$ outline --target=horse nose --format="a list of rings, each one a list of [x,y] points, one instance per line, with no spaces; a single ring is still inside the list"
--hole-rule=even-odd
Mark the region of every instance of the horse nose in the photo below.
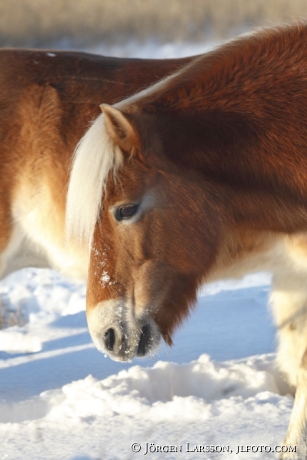
[[[151,330],[149,324],[145,323],[142,327],[137,352],[137,356],[145,356],[148,352],[150,349],[150,343],[152,340],[151,334]]]
[[[115,334],[115,330],[112,328],[110,328],[105,332],[104,337],[106,347],[109,351],[113,351],[115,343],[115,338],[116,340]]]
[[[110,356],[114,359],[123,361],[131,359],[135,356],[142,357],[149,353],[153,344],[153,338],[152,329],[148,323],[143,323],[141,330],[137,333],[132,334],[132,340],[128,331],[122,324],[120,329],[116,326],[110,327],[104,332],[103,336],[104,348],[107,353],[109,352]]]

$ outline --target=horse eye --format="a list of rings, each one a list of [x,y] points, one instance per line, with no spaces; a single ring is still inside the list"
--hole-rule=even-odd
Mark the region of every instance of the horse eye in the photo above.
[[[115,214],[116,220],[120,221],[122,220],[131,218],[136,213],[138,209],[138,205],[126,205],[116,209],[116,213]]]

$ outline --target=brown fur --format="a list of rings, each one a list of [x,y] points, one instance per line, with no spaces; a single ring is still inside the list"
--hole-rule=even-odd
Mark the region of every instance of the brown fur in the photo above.
[[[185,64],[191,59],[165,60],[118,59],[92,55],[80,52],[15,50],[0,50],[0,118],[0,140],[1,144],[0,159],[0,223],[1,227],[0,244],[0,252],[5,250],[11,238],[15,219],[12,210],[13,203],[17,201],[22,208],[17,214],[29,213],[35,209],[44,209],[46,216],[40,226],[41,238],[49,234],[51,240],[60,246],[64,246],[65,205],[68,179],[72,156],[75,146],[90,124],[100,111],[98,101],[109,103],[113,103],[156,81]]]
[[[160,274],[163,266],[169,267],[159,279],[167,280],[172,273],[162,304],[154,316],[165,339],[169,344],[173,329],[180,323],[195,299],[197,286],[220,264],[219,259],[224,257],[226,244],[229,261],[234,264],[239,252],[246,257],[246,248],[260,246],[254,241],[264,240],[263,248],[268,249],[268,233],[281,233],[289,234],[304,231],[307,224],[307,153],[306,142],[307,72],[307,29],[304,24],[271,30],[233,41],[217,50],[195,59],[171,78],[132,100],[123,101],[118,107],[127,120],[121,122],[119,114],[105,112],[107,127],[114,142],[132,154],[134,163],[127,154],[120,179],[121,188],[111,189],[104,207],[108,209],[112,203],[140,201],[140,197],[155,183],[159,183],[160,193],[159,199],[165,200],[167,209],[152,209],[150,218],[146,213],[143,218],[142,238],[150,241],[151,253],[147,258],[158,260]],[[110,271],[117,271],[113,278],[121,278],[122,291],[120,295],[125,297],[134,284],[130,276],[130,261],[136,259],[141,242],[131,251],[131,246],[136,237],[126,229],[121,237],[111,227],[112,216],[105,213],[100,224],[105,239],[110,233],[110,244],[115,252],[110,257]],[[165,290],[165,283],[155,283],[157,269],[152,268],[151,275],[141,279],[155,292]],[[89,309],[105,296],[95,280],[95,298],[89,286]],[[127,122],[138,141],[131,141],[130,150],[122,145],[123,132],[128,131]],[[108,295],[112,297],[119,295],[118,285],[114,294],[110,286]],[[94,238],[95,246],[101,244],[102,235]],[[238,242],[233,256],[233,240]],[[169,201],[175,204],[172,208]]]
[[[281,302],[276,318],[284,345],[280,357],[291,355],[289,383],[300,385],[298,394],[303,394],[306,383],[304,354],[307,347],[305,321],[306,305],[305,281],[306,261],[307,190],[306,179],[307,155],[306,117],[307,97],[307,26],[302,23],[240,38],[206,55],[193,59],[173,61],[122,60],[62,52],[53,57],[44,52],[0,51],[1,119],[0,127],[1,153],[0,171],[1,225],[3,229],[0,244],[5,253],[15,222],[12,217],[25,225],[34,217],[38,237],[47,239],[52,252],[63,250],[65,200],[73,149],[93,118],[98,115],[98,104],[103,104],[105,134],[121,149],[123,164],[118,170],[116,182],[110,174],[92,241],[87,294],[87,312],[90,330],[97,346],[115,359],[126,360],[150,352],[160,333],[170,345],[173,331],[187,315],[196,298],[197,289],[202,282],[222,276],[238,276],[251,269],[268,268],[274,272],[274,293]],[[306,418],[298,400],[287,440],[301,443],[307,434]],[[116,217],[119,207],[129,204],[141,204],[135,220],[119,221]],[[173,71],[173,76],[134,97],[118,102],[141,88],[158,80]],[[286,309],[288,298],[293,301],[292,309]],[[71,246],[69,251],[76,253],[77,247]]]
[[[142,341],[141,329],[146,322],[154,338],[156,326],[169,345],[174,330],[183,320],[195,302],[197,288],[202,282],[226,276],[239,276],[254,270],[270,270],[274,273],[272,298],[280,339],[278,362],[292,386],[298,384],[298,395],[285,443],[299,445],[298,455],[283,458],[307,459],[305,441],[307,433],[306,374],[306,295],[307,159],[307,24],[299,23],[240,38],[192,61],[163,82],[159,82],[150,89],[111,107],[103,106],[106,131],[114,143],[122,149],[123,166],[119,169],[117,183],[110,175],[103,203],[103,211],[96,226],[90,262],[87,307],[90,329],[96,345],[116,359],[125,360],[135,356]],[[142,206],[135,219],[125,223],[117,220],[115,210],[130,203]],[[101,273],[108,273],[109,283],[102,281]],[[103,268],[99,254],[103,254]],[[109,340],[113,330],[115,339]],[[148,339],[148,353],[151,346]]]

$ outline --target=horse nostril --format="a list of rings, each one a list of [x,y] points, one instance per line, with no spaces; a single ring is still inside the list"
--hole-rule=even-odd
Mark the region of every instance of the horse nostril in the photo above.
[[[139,343],[137,353],[138,356],[145,356],[146,354],[149,350],[149,346],[151,339],[150,331],[150,327],[149,324],[144,324],[142,327],[142,331],[141,331]]]
[[[115,332],[113,328],[109,328],[105,333],[104,336],[106,347],[109,351],[113,351],[114,346],[115,342]]]

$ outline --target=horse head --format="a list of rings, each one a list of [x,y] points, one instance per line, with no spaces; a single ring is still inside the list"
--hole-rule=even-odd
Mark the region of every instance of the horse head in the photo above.
[[[79,239],[86,239],[90,247],[90,256],[87,295],[87,316],[90,333],[97,348],[116,360],[123,361],[153,353],[160,341],[161,335],[168,345],[172,345],[172,332],[182,321],[195,301],[198,287],[215,258],[220,228],[220,216],[214,189],[195,168],[180,165],[169,159],[160,131],[155,124],[156,117],[145,113],[134,113],[102,104],[103,114],[96,120],[81,142],[77,150],[71,176],[68,197],[68,232]]]

